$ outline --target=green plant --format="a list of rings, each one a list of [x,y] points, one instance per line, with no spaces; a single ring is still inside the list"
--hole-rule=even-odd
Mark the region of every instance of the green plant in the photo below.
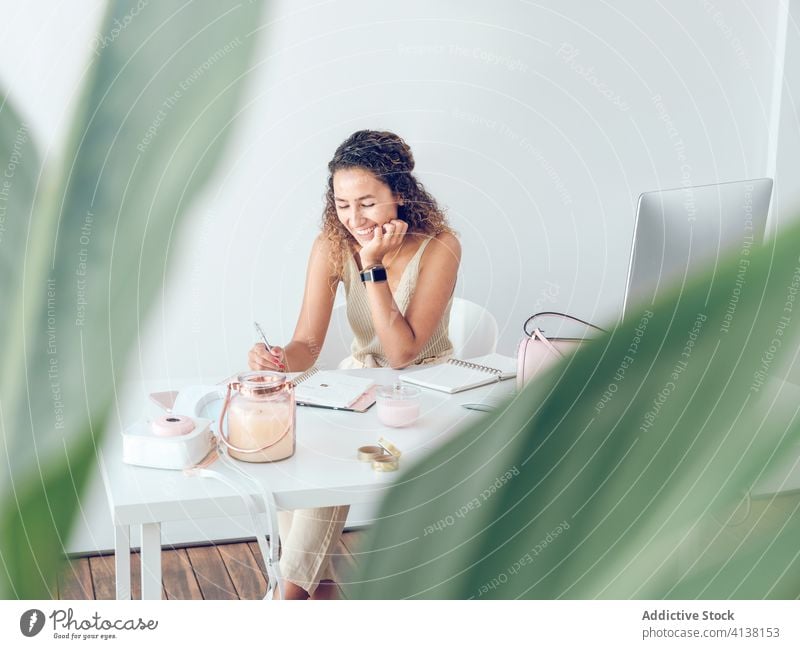
[[[77,510],[80,493],[93,466],[99,440],[113,409],[117,384],[145,313],[164,277],[172,243],[182,217],[218,165],[235,117],[255,39],[260,2],[245,2],[227,6],[207,0],[182,5],[131,0],[111,2],[96,37],[82,95],[60,164],[44,167],[23,117],[5,99],[0,107],[0,210],[0,270],[3,311],[0,326],[4,352],[0,377],[0,428],[4,440],[0,465],[0,598],[48,598],[61,563],[63,544]]]
[[[800,568],[797,549],[800,497],[750,499],[750,488],[798,437],[797,389],[780,381],[797,352],[800,311],[800,229],[796,225],[759,250],[745,245],[722,264],[693,279],[647,309],[639,311],[528,386],[497,413],[487,416],[408,471],[388,496],[359,561],[362,568],[345,588],[348,596],[359,598],[797,598],[800,594]]]

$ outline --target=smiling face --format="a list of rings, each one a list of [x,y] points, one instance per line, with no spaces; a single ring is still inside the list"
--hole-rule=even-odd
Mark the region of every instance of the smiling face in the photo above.
[[[374,227],[381,227],[390,221],[398,218],[398,205],[402,204],[392,192],[388,185],[381,181],[371,172],[361,168],[354,167],[337,170],[333,176],[334,203],[338,219],[354,238],[359,246],[363,246],[374,237]]]

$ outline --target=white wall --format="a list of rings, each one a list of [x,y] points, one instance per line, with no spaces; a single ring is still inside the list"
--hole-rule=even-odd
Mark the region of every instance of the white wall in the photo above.
[[[780,126],[777,130],[777,166],[775,176],[776,181],[773,206],[776,226],[797,219],[800,215],[800,184],[798,180],[800,168],[800,2],[792,0],[789,7],[786,36],[785,69],[781,81],[782,99],[780,115]]]
[[[171,274],[142,345],[142,365],[133,372],[147,377],[220,376],[242,367],[255,315],[276,340],[290,337],[301,298],[306,255],[318,225],[327,162],[337,144],[354,130],[365,127],[393,129],[413,144],[420,176],[448,210],[465,248],[457,294],[485,304],[501,323],[500,351],[511,352],[527,314],[543,304],[594,319],[611,319],[621,305],[636,198],[644,190],[760,176],[767,172],[767,149],[778,0],[739,3],[692,0],[664,3],[633,0],[610,3],[576,2],[407,2],[400,18],[382,3],[354,0],[326,3],[284,0],[272,3],[237,136],[216,183],[195,206],[174,249]],[[44,141],[58,137],[63,97],[74,92],[81,58],[55,56],[55,50],[85,54],[69,23],[86,37],[88,18],[63,10],[56,20],[39,25],[35,42],[25,50],[29,61],[21,70],[13,56],[3,57],[0,74],[35,119]],[[38,3],[26,10],[17,5],[5,31],[18,39],[13,48],[18,54]],[[547,302],[549,283],[559,286],[556,302]],[[46,74],[30,74],[30,58]]]
[[[611,319],[621,306],[636,199],[643,190],[733,180],[766,174],[777,2],[727,3],[717,19],[697,1],[661,3],[633,1],[606,6],[593,2],[506,3],[501,7],[481,2],[411,2],[400,19],[376,2],[278,2],[264,39],[238,134],[218,182],[199,203],[175,250],[174,269],[145,343],[141,373],[146,376],[221,376],[242,368],[255,316],[278,341],[290,337],[301,299],[306,256],[320,217],[326,163],[337,145],[352,131],[364,127],[392,129],[407,138],[415,151],[420,177],[448,209],[465,249],[457,294],[487,305],[501,326],[500,351],[512,351],[528,313],[545,305],[597,320]],[[595,79],[619,100],[610,102],[593,84]],[[552,283],[559,287],[555,303],[545,298]]]
[[[171,272],[130,369],[131,378],[171,380],[189,376],[213,381],[244,367],[255,317],[275,341],[289,340],[300,304],[307,252],[318,227],[328,161],[337,145],[355,129],[372,128],[395,130],[413,146],[421,179],[446,207],[462,239],[464,253],[457,294],[486,305],[497,317],[502,332],[498,351],[512,353],[526,316],[545,307],[600,321],[612,320],[621,307],[636,200],[641,191],[762,176],[771,168],[768,153],[780,1],[656,0],[505,2],[412,0],[401,5],[354,0],[324,3],[307,0],[278,0],[271,5],[235,138],[215,183],[195,205],[176,242]],[[30,116],[41,140],[58,145],[63,105],[76,86],[87,49],[76,35],[89,39],[98,9],[84,16],[62,9],[55,20],[42,18],[51,2],[5,3],[0,46],[0,77]],[[779,153],[780,221],[797,205],[797,102],[800,86],[796,55],[785,84]],[[790,19],[788,51],[800,50],[797,22]],[[21,55],[29,67],[18,69]]]

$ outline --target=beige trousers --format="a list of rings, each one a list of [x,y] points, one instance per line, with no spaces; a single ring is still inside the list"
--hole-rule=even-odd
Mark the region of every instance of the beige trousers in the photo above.
[[[333,579],[331,572],[331,553],[336,547],[341,535],[349,510],[349,505],[342,506],[278,511],[279,532],[281,543],[280,567],[282,578],[299,586],[312,596],[320,581]]]

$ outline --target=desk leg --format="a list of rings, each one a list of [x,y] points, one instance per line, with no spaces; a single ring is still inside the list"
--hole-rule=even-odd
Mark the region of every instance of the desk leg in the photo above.
[[[155,599],[161,599],[162,584],[161,565],[160,523],[150,523],[141,525],[141,566],[142,600]]]
[[[115,525],[115,566],[116,600],[131,600],[130,564],[130,529],[128,525]]]

